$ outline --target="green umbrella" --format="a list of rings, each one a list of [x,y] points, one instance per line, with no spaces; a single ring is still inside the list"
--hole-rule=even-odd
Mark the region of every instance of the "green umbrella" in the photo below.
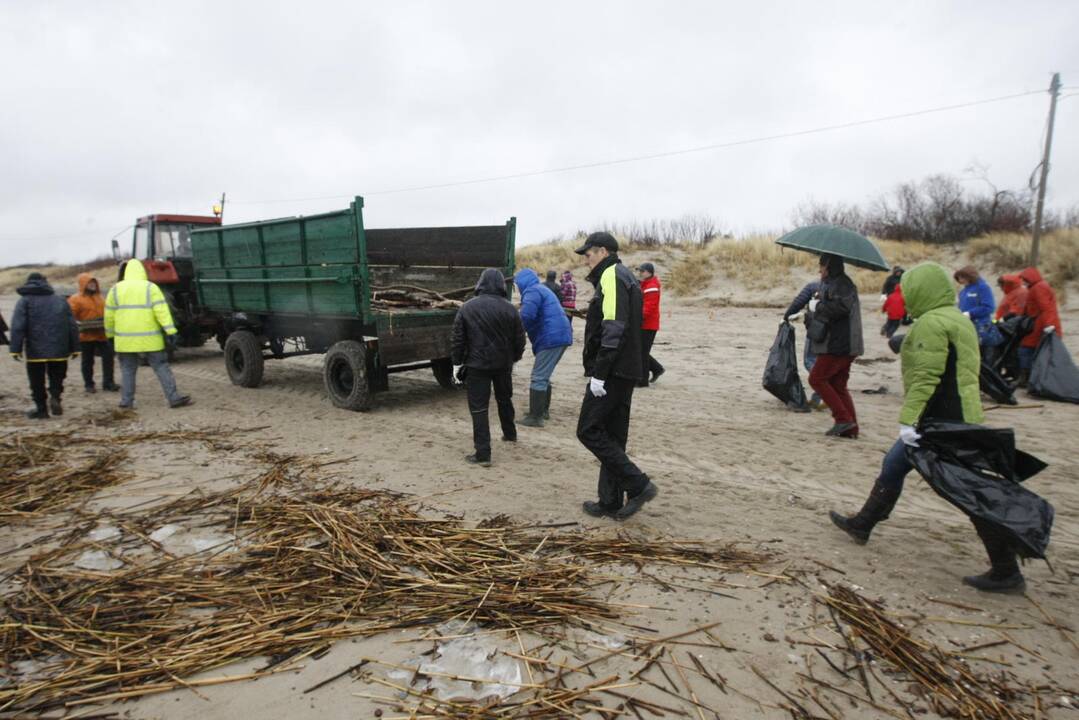
[[[820,255],[825,254],[836,255],[848,263],[862,268],[879,271],[889,271],[890,267],[878,249],[868,238],[854,231],[834,225],[812,225],[797,229],[776,240],[779,245]]]

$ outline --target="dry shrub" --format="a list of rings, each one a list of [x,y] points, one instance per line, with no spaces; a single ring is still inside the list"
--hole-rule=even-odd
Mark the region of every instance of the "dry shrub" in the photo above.
[[[1056,292],[1061,303],[1065,300],[1068,284],[1079,280],[1079,229],[1072,228],[1051,232],[1041,238],[1038,268]],[[1029,265],[1031,235],[1015,233],[994,233],[971,240],[966,249],[973,263],[987,275],[989,270],[1000,274],[1017,272]]]

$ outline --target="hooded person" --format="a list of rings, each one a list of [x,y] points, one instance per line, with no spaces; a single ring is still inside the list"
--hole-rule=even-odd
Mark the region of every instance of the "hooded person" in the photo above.
[[[577,438],[600,462],[598,485],[598,501],[585,501],[582,506],[585,513],[595,517],[629,518],[658,495],[658,488],[626,454],[633,392],[644,371],[642,364],[641,329],[643,302],[640,284],[618,257],[618,242],[607,231],[590,234],[576,253],[584,256],[590,270],[587,280],[596,288],[587,313],[584,339],[583,362],[589,381],[582,403],[577,428]]]
[[[552,389],[550,379],[565,351],[572,343],[572,329],[559,300],[539,278],[533,270],[526,268],[519,271],[515,277],[515,284],[521,295],[520,317],[528,337],[535,357],[531,374],[529,412],[521,421],[522,426],[543,427],[545,420],[549,418]]]
[[[35,272],[29,274],[25,284],[16,290],[20,298],[16,304],[10,328],[10,354],[17,361],[25,361],[32,399],[35,407],[26,413],[30,419],[48,419],[49,413],[58,416],[63,414],[62,397],[69,359],[78,355],[79,341],[78,328],[67,302],[56,294],[43,275]]]
[[[906,451],[906,446],[918,446],[919,426],[930,421],[948,421],[978,424],[984,421],[979,384],[980,358],[977,334],[973,325],[957,308],[955,292],[944,268],[937,263],[922,263],[904,274],[901,285],[908,312],[915,321],[911,330],[899,343],[905,397],[899,416],[899,437],[884,458],[879,476],[861,510],[853,516],[844,516],[834,511],[830,513],[831,520],[859,544],[865,544],[877,524],[888,518],[902,492],[905,477],[913,468]],[[1007,592],[1020,590],[1026,585],[1008,540],[982,521],[974,520],[975,528],[984,544],[992,566],[984,575],[963,577],[963,583],[984,591]]]
[[[137,258],[125,262],[122,278],[106,295],[104,321],[105,335],[113,341],[114,350],[119,359],[122,375],[120,408],[133,409],[136,386],[136,376],[140,361],[145,360],[153,370],[172,409],[192,404],[190,396],[179,394],[168,360],[166,346],[175,347],[177,332],[166,298],[159,287],[148,280],[144,266]]]
[[[995,319],[999,321],[1017,315],[1022,315],[1025,309],[1028,295],[1028,291],[1022,280],[1018,274],[1006,274],[998,278],[998,285],[1004,294],[996,310]]]
[[[521,317],[509,301],[505,279],[499,269],[489,268],[483,271],[477,283],[474,296],[459,309],[453,325],[451,354],[455,381],[466,384],[468,404],[472,420],[474,453],[465,457],[466,461],[486,467],[491,465],[491,442],[488,416],[491,392],[493,386],[504,441],[517,441],[514,409],[512,401],[512,366],[523,357],[526,339]]]
[[[1055,294],[1036,267],[1028,267],[1018,274],[1027,289],[1027,298],[1023,313],[1033,319],[1033,327],[1021,342],[1019,350],[1020,375],[1019,380],[1020,387],[1026,387],[1035,353],[1043,333],[1054,332],[1060,336],[1064,335]]]
[[[93,375],[94,355],[101,356],[103,382],[102,387],[107,391],[117,391],[121,388],[114,383],[114,372],[113,351],[104,329],[105,300],[97,279],[89,273],[82,273],[77,276],[78,292],[68,298],[68,303],[79,328],[79,337],[81,357],[81,367],[85,391],[92,393],[96,391]]]
[[[859,431],[855,406],[847,387],[851,365],[855,358],[864,352],[859,296],[856,285],[845,272],[844,263],[837,255],[821,255],[820,263],[821,283],[816,297],[808,303],[807,334],[816,360],[809,376],[809,384],[831,411],[834,423],[826,435],[856,439]]]

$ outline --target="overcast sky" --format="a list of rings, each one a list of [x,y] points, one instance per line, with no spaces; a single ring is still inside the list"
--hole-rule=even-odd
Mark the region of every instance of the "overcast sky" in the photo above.
[[[0,264],[84,260],[109,251],[109,238],[140,215],[157,212],[208,213],[216,197],[227,191],[226,223],[345,208],[351,195],[365,194],[368,227],[501,223],[517,215],[519,245],[616,222],[708,213],[734,233],[789,226],[792,208],[807,198],[859,203],[903,181],[941,172],[959,175],[974,161],[989,167],[990,178],[1000,187],[1021,187],[1039,160],[1048,93],[922,117],[674,157],[495,182],[383,195],[382,191],[540,170],[723,143],[1047,88],[1052,71],[1061,71],[1065,86],[1079,87],[1079,2],[552,2],[195,2],[66,2],[1,0],[0,5]],[[1062,208],[1079,202],[1079,95],[1059,103],[1048,204]]]

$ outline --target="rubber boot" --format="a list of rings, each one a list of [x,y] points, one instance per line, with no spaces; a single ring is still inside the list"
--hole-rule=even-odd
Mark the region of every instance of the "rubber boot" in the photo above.
[[[25,414],[28,419],[49,419],[49,413],[46,405],[43,401],[42,403],[35,403],[35,408],[33,409],[27,410]]]
[[[874,485],[869,496],[860,511],[855,515],[848,517],[842,515],[834,511],[830,511],[830,518],[835,525],[846,532],[858,544],[863,545],[867,543],[871,533],[876,524],[888,518],[900,495],[901,491],[883,486],[878,479]]]
[[[528,427],[544,427],[543,411],[547,395],[547,391],[530,389],[529,398],[529,410],[526,416],[519,421],[519,424]]]
[[[1021,593],[1025,591],[1025,580],[1019,568],[1015,553],[1007,539],[999,530],[979,520],[972,520],[985,548],[991,564],[991,570],[980,575],[963,577],[962,583],[984,592],[1001,593]]]
[[[63,411],[60,397],[52,397],[49,401],[49,408],[53,416],[63,416]]]
[[[545,399],[543,409],[543,416],[544,420],[550,420],[550,414],[549,412],[550,408],[553,385],[549,383],[547,389],[545,393]]]

